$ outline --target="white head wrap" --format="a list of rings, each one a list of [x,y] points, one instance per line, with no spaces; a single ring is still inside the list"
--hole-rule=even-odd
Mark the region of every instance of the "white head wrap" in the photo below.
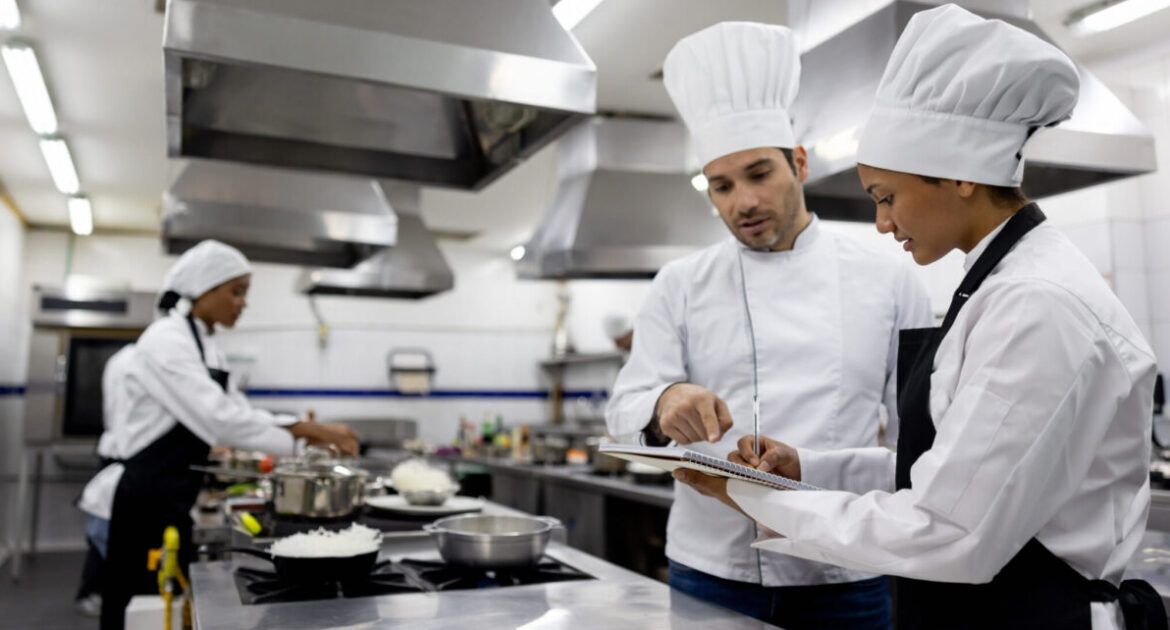
[[[874,108],[859,141],[858,163],[883,169],[996,186],[1019,186],[1023,178],[1023,146],[1035,130],[1068,119],[1077,102],[1080,81],[1074,64],[1056,47],[1027,32],[998,20],[986,20],[950,3],[914,15],[897,42],[877,90]]]
[[[606,316],[603,321],[603,328],[608,338],[617,340],[632,331],[632,326],[628,317],[619,313],[611,313]]]
[[[165,298],[167,292],[172,292],[178,295],[180,299],[174,307],[184,314],[189,312],[193,302],[208,291],[232,279],[251,273],[251,267],[246,257],[236,248],[214,240],[204,240],[184,253],[170,269],[165,277],[162,291]],[[159,307],[168,310],[162,301]]]
[[[682,38],[667,55],[663,68],[666,89],[691,134],[700,163],[705,165],[718,158],[741,151],[763,147],[792,148],[796,145],[789,112],[798,90],[800,77],[800,60],[792,32],[784,26],[747,22],[723,22]]]

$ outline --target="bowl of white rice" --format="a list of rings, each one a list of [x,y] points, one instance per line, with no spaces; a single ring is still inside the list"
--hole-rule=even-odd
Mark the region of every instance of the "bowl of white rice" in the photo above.
[[[410,505],[440,506],[459,490],[459,485],[453,481],[447,471],[434,467],[420,459],[412,459],[397,465],[391,473],[391,481],[394,489],[400,493]]]
[[[322,528],[295,534],[279,539],[272,544],[269,551],[273,556],[287,558],[333,558],[350,557],[377,552],[381,545],[381,532],[357,523],[339,531],[333,531]]]

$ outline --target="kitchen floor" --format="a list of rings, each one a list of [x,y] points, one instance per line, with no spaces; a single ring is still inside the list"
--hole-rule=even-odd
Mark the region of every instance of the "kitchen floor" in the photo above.
[[[40,553],[33,557],[25,557],[22,580],[15,583],[11,580],[10,567],[6,564],[0,566],[0,630],[92,630],[98,628],[98,619],[83,616],[75,611],[73,597],[77,588],[85,555],[82,551]]]

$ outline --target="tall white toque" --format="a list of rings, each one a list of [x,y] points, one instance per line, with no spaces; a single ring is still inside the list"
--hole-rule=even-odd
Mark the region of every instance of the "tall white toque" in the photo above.
[[[698,158],[703,165],[723,156],[745,150],[763,147],[792,148],[796,146],[789,111],[798,91],[800,76],[800,60],[792,32],[784,26],[747,22],[723,22],[687,36],[680,40],[667,55],[663,68],[666,89],[692,136]]]
[[[1025,143],[1037,129],[1051,126],[1069,118],[1077,102],[1080,82],[1076,67],[1063,52],[1034,35],[999,20],[986,20],[950,3],[914,15],[897,42],[877,90],[874,108],[859,140],[858,163],[892,171],[999,186],[1020,186],[1025,165],[1022,155]]]

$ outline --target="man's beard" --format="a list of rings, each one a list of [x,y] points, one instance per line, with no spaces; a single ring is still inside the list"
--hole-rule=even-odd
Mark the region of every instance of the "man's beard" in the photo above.
[[[763,243],[754,243],[747,240],[734,223],[728,225],[735,237],[743,244],[754,251],[769,252],[778,244],[787,240],[795,234],[802,190],[800,186],[793,186],[788,191],[780,205],[781,212],[768,215],[775,219],[774,237]]]

